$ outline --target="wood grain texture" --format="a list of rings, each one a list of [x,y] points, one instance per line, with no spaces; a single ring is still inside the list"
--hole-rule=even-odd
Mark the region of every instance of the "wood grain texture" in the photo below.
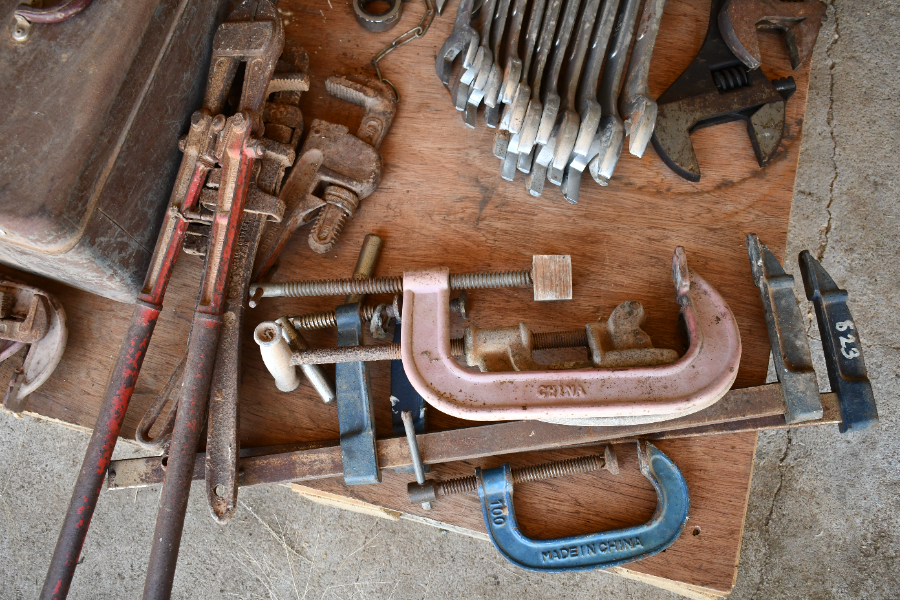
[[[457,5],[452,2],[444,16],[437,18],[427,36],[391,54],[380,65],[402,94],[398,113],[381,149],[385,168],[379,189],[361,203],[333,252],[318,256],[307,246],[308,226],[300,230],[286,248],[274,280],[349,277],[365,233],[377,233],[386,241],[375,275],[399,275],[405,269],[445,265],[454,271],[529,269],[532,254],[571,254],[573,267],[573,301],[535,304],[530,288],[471,292],[471,324],[485,328],[524,322],[537,332],[571,329],[607,315],[623,300],[642,301],[648,317],[645,327],[657,347],[678,348],[678,308],[669,271],[673,249],[683,244],[690,265],[723,295],[735,314],[744,348],[737,388],[763,383],[770,349],[759,296],[751,278],[744,243],[745,234],[755,232],[780,258],[784,251],[808,85],[808,67],[791,74],[784,45],[776,35],[762,35],[763,69],[770,78],[794,75],[798,90],[788,103],[784,142],[769,167],[759,170],[743,124],[734,123],[701,130],[692,137],[703,175],[696,185],[680,179],[649,149],[642,160],[625,153],[608,188],[601,188],[585,177],[578,206],[569,206],[549,183],[542,198],[528,196],[521,173],[514,182],[503,182],[491,150],[494,132],[482,124],[467,130],[434,72],[434,56],[451,28]],[[658,442],[683,470],[691,493],[691,517],[684,535],[667,552],[628,567],[633,571],[726,593],[734,581],[756,437],[751,433]],[[70,322],[69,347],[54,376],[30,398],[29,410],[76,425],[91,427],[132,308],[51,282],[38,281],[64,303]],[[635,451],[631,444],[620,447],[622,473],[614,478],[606,472],[519,486],[515,505],[527,534],[544,538],[635,524],[651,516],[655,500],[649,484],[637,471]],[[304,45],[310,56],[311,87],[301,105],[308,125],[315,117],[343,124],[355,131],[363,110],[327,96],[324,79],[333,73],[373,73],[368,60],[397,34],[418,21],[423,7],[408,2],[401,25],[392,32],[371,35],[355,24],[347,1],[281,0],[288,36]],[[340,299],[272,299],[246,312],[240,427],[241,444],[253,446],[337,438],[336,409],[322,404],[306,382],[290,395],[277,392],[252,340],[252,329],[261,320],[333,308]],[[181,256],[122,433],[129,436],[183,354],[196,297],[201,264],[196,257]],[[670,0],[667,4],[651,69],[651,93],[657,97],[693,59],[705,34],[710,4],[705,0]],[[405,500],[405,486],[412,474],[385,473],[384,484],[347,489],[338,479],[305,484],[393,509],[417,513]],[[476,465],[531,464],[583,453],[584,449],[536,453],[434,467],[435,478],[470,475]],[[457,496],[438,503],[429,517],[476,530],[484,530],[475,498]],[[379,436],[391,436],[388,363],[371,367]],[[428,425],[434,431],[467,423],[431,410]],[[335,346],[334,331],[317,331],[306,336],[314,347]],[[456,318],[450,334],[460,336],[465,325]]]

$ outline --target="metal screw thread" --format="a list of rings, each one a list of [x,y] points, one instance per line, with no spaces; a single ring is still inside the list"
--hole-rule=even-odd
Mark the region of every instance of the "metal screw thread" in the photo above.
[[[587,347],[588,343],[586,330],[582,329],[581,330],[550,332],[532,333],[532,337],[534,349],[551,349],[581,347]]]
[[[266,292],[270,290],[281,293],[280,295],[287,297],[301,297],[334,296],[353,294],[385,294],[402,292],[402,276],[364,279],[345,279],[289,282],[278,284],[268,284]]]
[[[451,351],[451,356],[465,356],[465,342],[464,338],[452,338],[450,343]]]
[[[511,287],[529,287],[533,285],[531,270],[522,270],[520,271],[494,272],[483,272],[456,274],[450,274],[450,289],[455,290],[466,290]]]
[[[403,282],[402,276],[362,279],[303,280],[291,282],[258,284],[263,291],[262,297],[303,297],[336,296],[354,294],[402,294]],[[533,279],[530,271],[508,271],[506,272],[482,272],[450,275],[450,289],[455,290],[480,289],[511,287],[533,287]]]
[[[453,495],[473,492],[477,491],[477,480],[475,476],[470,476],[439,482],[436,486],[436,495],[441,496]]]
[[[523,483],[594,471],[602,469],[605,464],[604,457],[597,455],[576,458],[511,470],[514,483]]]
[[[320,312],[307,314],[289,318],[295,328],[299,330],[310,330],[332,328],[336,327],[336,315],[335,311],[324,311]],[[371,321],[378,306],[368,305],[362,305],[360,311],[361,319],[366,322]]]
[[[512,469],[511,475],[514,484],[530,482],[594,471],[604,468],[606,459],[598,454],[527,467]],[[437,496],[442,496],[468,493],[477,491],[477,480],[475,476],[469,476],[436,483],[435,492]]]
[[[322,254],[329,252],[337,242],[344,225],[350,216],[339,207],[329,204],[322,208],[317,217],[316,222],[309,236],[309,245],[316,252]]]
[[[0,292],[0,319],[4,319],[9,317],[11,312],[13,301],[13,294],[6,292]]]

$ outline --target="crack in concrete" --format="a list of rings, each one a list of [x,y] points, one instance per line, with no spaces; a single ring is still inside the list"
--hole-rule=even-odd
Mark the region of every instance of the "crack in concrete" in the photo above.
[[[829,197],[825,208],[827,219],[823,234],[823,239],[818,248],[816,254],[817,259],[821,261],[827,248],[832,227],[833,217],[831,209],[835,196],[834,192],[836,181],[839,175],[838,165],[836,160],[837,148],[834,120],[834,95],[836,63],[831,54],[833,49],[840,38],[838,11],[837,7],[832,2],[831,6],[834,17],[834,33],[825,53],[829,64],[829,102],[826,120],[829,127],[829,134],[832,145],[832,152],[831,159],[833,171],[833,176],[829,184]]]
[[[769,551],[768,534],[768,530],[776,508],[780,494],[783,488],[785,473],[785,468],[784,464],[792,447],[792,429],[786,429],[786,442],[784,450],[778,462],[779,476],[778,484],[772,496],[770,507],[765,519],[764,524],[766,534],[762,539],[765,548],[764,553],[765,558],[760,569],[760,577],[750,598],[758,598],[760,589],[765,581],[763,574],[767,572],[771,558]]]

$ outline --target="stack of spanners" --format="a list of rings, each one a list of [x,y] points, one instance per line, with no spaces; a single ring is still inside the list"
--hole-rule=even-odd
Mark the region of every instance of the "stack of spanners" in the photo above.
[[[578,203],[582,174],[586,168],[598,185],[608,186],[628,137],[628,152],[642,158],[652,136],[658,153],[678,174],[696,182],[700,169],[691,164],[689,136],[694,129],[727,120],[749,120],[749,132],[762,167],[780,143],[784,104],[793,82],[775,82],[774,86],[757,73],[754,78],[744,72],[759,66],[755,29],[783,29],[794,69],[808,56],[821,20],[820,2],[779,3],[774,0],[732,1],[714,0],[711,9],[711,29],[719,39],[717,20],[725,38],[714,61],[702,51],[688,71],[703,71],[703,80],[678,81],[679,90],[664,94],[660,108],[649,94],[649,67],[666,0],[534,0],[486,0],[481,10],[481,35],[473,30],[471,1],[461,3],[454,32],[437,60],[438,75],[450,91],[456,109],[464,112],[465,124],[474,128],[479,105],[485,104],[484,122],[498,128],[492,153],[501,160],[501,178],[512,182],[518,170],[528,175],[526,187],[531,195],[541,196],[546,180],[558,186],[567,202]],[[735,96],[752,94],[765,87],[772,88],[764,100],[746,105],[755,110],[762,104],[782,109],[765,111],[755,117],[745,109],[730,111],[724,108]],[[704,83],[714,92],[704,105],[686,117],[667,106],[699,94]],[[721,69],[738,77],[735,83],[712,84]],[[465,57],[452,86],[452,62],[464,50]],[[725,98],[734,88],[753,88]],[[502,80],[497,84],[500,65],[505,65]],[[657,113],[662,124],[656,128]]]

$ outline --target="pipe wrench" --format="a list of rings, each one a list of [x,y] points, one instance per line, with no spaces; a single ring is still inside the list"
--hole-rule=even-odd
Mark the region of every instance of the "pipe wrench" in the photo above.
[[[220,334],[225,293],[255,159],[261,158],[266,151],[254,137],[261,134],[261,111],[284,39],[281,20],[270,0],[244,0],[218,29],[213,40],[213,49],[203,108],[194,113],[184,147],[184,154],[146,278],[113,370],[42,591],[41,598],[66,597],[109,462],[153,332],[177,256],[182,247],[189,222],[198,215],[200,194],[208,175],[218,165],[221,171],[216,207],[210,219],[211,230],[188,347],[183,388],[173,432],[166,481],[162,493],[144,597],[168,597],[171,589],[197,448],[206,413],[210,382]],[[228,94],[241,62],[246,63],[242,92],[236,112],[227,118],[224,112]]]

